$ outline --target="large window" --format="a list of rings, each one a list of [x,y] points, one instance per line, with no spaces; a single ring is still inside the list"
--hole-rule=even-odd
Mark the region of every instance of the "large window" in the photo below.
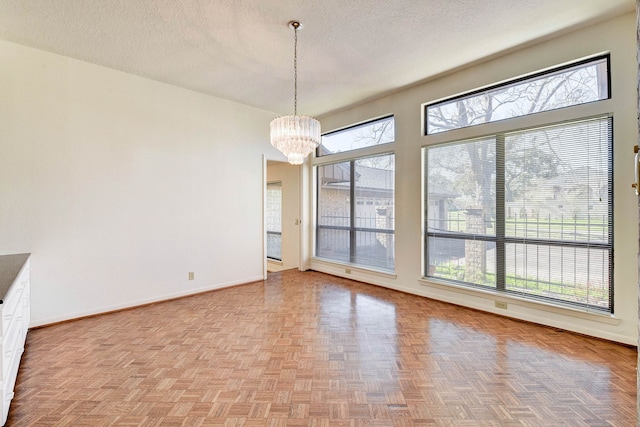
[[[334,163],[325,163],[316,165],[317,200],[315,256],[334,261],[388,271],[393,271],[395,267],[394,230],[395,156],[391,153],[369,155],[366,151],[354,149],[353,156]],[[323,137],[323,145],[342,151],[324,140],[332,141],[338,138],[342,147],[352,146],[347,140],[354,137],[362,147],[372,147],[384,138],[387,142],[393,141],[393,118],[386,118],[383,122],[379,121],[338,132]],[[326,153],[326,162],[331,161],[331,156]],[[370,144],[362,141],[367,138],[371,140]]]
[[[267,250],[267,258],[279,261],[282,261],[282,182],[273,182],[267,184],[266,211],[266,228]]]
[[[424,275],[446,281],[499,291],[524,297],[558,302],[609,312],[613,311],[613,284],[612,117],[605,116],[582,119],[434,145],[425,148],[425,270]]]

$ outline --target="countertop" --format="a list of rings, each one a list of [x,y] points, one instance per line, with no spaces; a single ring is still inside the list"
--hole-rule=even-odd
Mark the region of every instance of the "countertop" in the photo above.
[[[29,253],[5,255],[0,256],[0,304],[2,303],[10,287],[13,283],[28,259],[30,255]]]

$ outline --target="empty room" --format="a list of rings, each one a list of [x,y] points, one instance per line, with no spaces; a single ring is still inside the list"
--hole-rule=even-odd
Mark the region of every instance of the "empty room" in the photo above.
[[[638,23],[634,0],[341,1],[261,0],[25,0],[0,2],[0,290],[2,425],[13,426],[633,426],[637,425],[639,172],[638,133]]]

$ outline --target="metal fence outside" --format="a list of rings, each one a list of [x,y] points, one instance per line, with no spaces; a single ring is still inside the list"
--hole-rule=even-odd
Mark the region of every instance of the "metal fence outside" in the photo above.
[[[392,216],[368,215],[364,214],[354,218],[354,227],[350,226],[350,217],[342,215],[323,215],[319,218],[316,235],[316,256],[342,262],[374,267],[386,270],[393,270],[395,266],[394,229],[381,226],[392,224],[394,220]]]
[[[608,308],[610,303],[610,229],[607,215],[573,216],[561,215],[555,218],[550,215],[515,215],[505,219],[505,290],[598,307]],[[469,221],[465,212],[449,212],[448,218],[430,220],[428,233],[435,235],[428,237],[426,250],[428,270],[425,275],[491,287],[496,287],[496,246],[494,221],[485,219],[480,224]],[[472,236],[487,236],[478,240]]]

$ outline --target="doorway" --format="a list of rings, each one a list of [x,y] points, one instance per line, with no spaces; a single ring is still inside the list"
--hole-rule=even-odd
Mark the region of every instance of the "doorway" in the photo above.
[[[300,268],[300,167],[277,161],[267,160],[266,177],[266,194],[264,210],[266,230],[265,240],[266,244],[266,266],[268,272],[273,272],[296,268]]]

